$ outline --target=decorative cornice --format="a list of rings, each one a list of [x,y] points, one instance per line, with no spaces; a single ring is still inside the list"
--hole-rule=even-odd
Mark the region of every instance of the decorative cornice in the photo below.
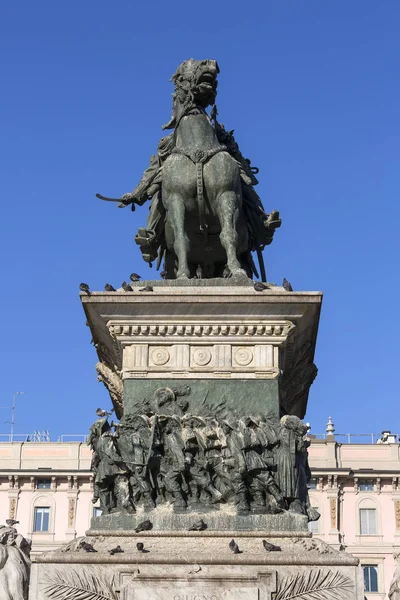
[[[172,336],[177,337],[237,337],[246,336],[252,338],[256,337],[281,338],[283,342],[295,326],[291,321],[282,321],[262,324],[258,323],[238,324],[212,324],[204,325],[192,323],[167,323],[158,325],[145,323],[125,323],[110,321],[107,324],[110,335],[115,339],[130,337],[135,338],[139,336],[151,337],[155,336],[168,337]]]

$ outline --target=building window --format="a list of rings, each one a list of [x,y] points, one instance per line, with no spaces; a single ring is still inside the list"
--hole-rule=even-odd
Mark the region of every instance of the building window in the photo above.
[[[102,510],[98,507],[94,507],[93,510],[93,517],[98,517],[102,515]]]
[[[377,531],[376,522],[376,509],[366,508],[367,509],[362,508],[359,512],[360,512],[360,535],[376,535]]]
[[[49,523],[50,507],[36,507],[34,510],[34,532],[45,532],[49,531]]]
[[[358,485],[360,491],[374,491],[374,481],[369,479],[360,479]]]
[[[378,569],[377,565],[363,565],[364,583],[364,590],[367,592],[378,592]]]
[[[317,479],[315,478],[311,478],[308,484],[308,488],[311,489],[316,489],[317,487]]]
[[[37,484],[37,489],[50,489],[51,487],[51,480],[49,479],[38,479]]]

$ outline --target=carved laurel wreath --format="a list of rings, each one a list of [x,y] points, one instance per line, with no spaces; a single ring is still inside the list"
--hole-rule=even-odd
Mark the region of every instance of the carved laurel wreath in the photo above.
[[[292,600],[296,599],[311,600],[350,600],[354,598],[354,587],[350,578],[338,571],[334,572],[317,569],[312,569],[304,573],[300,573],[294,576],[281,579],[278,586],[278,590],[275,595],[274,600]]]
[[[72,570],[65,571],[53,570],[47,575],[42,583],[42,589],[46,598],[53,600],[118,600],[119,593],[114,584],[114,577],[109,578],[99,575],[98,571],[86,565],[85,569],[79,572]]]

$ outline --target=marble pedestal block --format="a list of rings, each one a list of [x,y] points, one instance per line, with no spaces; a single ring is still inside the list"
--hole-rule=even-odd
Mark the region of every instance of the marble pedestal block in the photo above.
[[[139,414],[142,407],[150,402],[159,387],[190,388],[187,398],[189,413],[208,416],[213,407],[222,400],[239,414],[256,414],[260,412],[291,414],[303,418],[306,410],[309,388],[316,375],[316,368],[313,361],[322,297],[321,292],[287,292],[281,287],[275,286],[263,292],[255,292],[252,282],[239,284],[223,279],[212,280],[162,281],[132,283],[133,292],[95,292],[81,297],[99,359],[97,366],[98,376],[108,388],[119,418],[126,411]],[[154,291],[139,292],[149,284]]]
[[[286,600],[301,599],[364,600],[362,572],[357,559],[343,552],[337,552],[318,539],[286,533],[269,535],[265,532],[146,532],[139,534],[129,531],[122,531],[117,534],[109,532],[84,538],[98,552],[86,552],[78,548],[79,540],[60,551],[44,554],[33,559],[29,600],[49,600],[53,597],[60,597],[77,600],[84,596],[81,590],[94,590],[93,599],[130,600]],[[281,549],[268,553],[263,547],[264,538]],[[228,544],[233,537],[241,552],[233,555]],[[109,550],[119,545],[125,552],[110,555]],[[139,552],[136,545],[140,541],[144,546],[144,552]],[[66,596],[51,596],[57,590],[60,595],[65,590]],[[95,595],[96,589],[104,595]]]

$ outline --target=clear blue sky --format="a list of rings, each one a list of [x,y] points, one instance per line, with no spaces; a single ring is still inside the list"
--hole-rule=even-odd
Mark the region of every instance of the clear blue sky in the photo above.
[[[160,127],[170,118],[172,85],[167,81],[180,62],[188,57],[217,59],[221,69],[218,102],[221,121],[234,130],[242,151],[260,168],[259,192],[267,210],[278,208],[284,221],[265,257],[270,281],[279,283],[285,275],[297,290],[322,290],[325,294],[316,358],[320,373],[311,391],[307,417],[316,433],[323,430],[329,414],[333,416],[338,431],[367,432],[389,428],[399,433],[399,211],[400,3],[396,0],[261,0],[250,2],[226,0],[209,3],[86,0],[82,2],[26,1],[1,3],[0,25],[1,94],[0,99],[0,186],[2,207],[1,250],[1,405],[11,404],[13,390],[25,391],[17,400],[16,433],[48,428],[54,437],[61,433],[85,432],[93,420],[95,407],[111,404],[93,369],[96,358],[78,296],[79,283],[86,280],[93,289],[102,289],[106,281],[118,286],[133,271],[151,275],[132,240],[137,226],[145,223],[147,208],[132,213],[95,199],[95,192],[117,196],[134,188],[162,134]],[[10,411],[0,410],[0,432],[9,432]]]

